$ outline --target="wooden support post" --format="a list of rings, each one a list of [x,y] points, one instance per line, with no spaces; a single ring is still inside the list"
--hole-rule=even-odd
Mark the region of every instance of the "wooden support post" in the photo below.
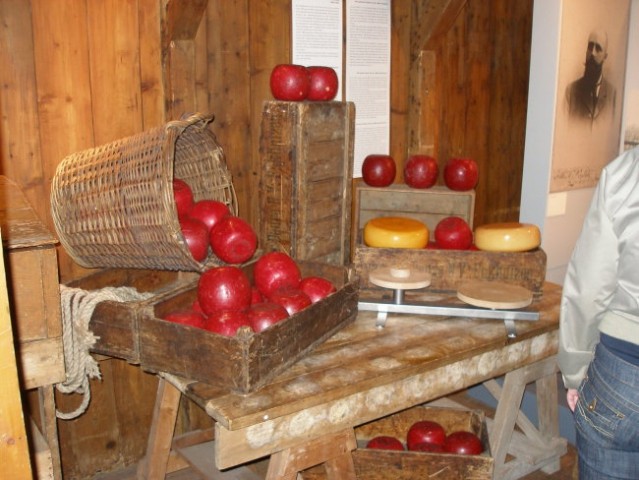
[[[351,453],[357,446],[353,428],[349,428],[339,432],[314,439],[303,444],[288,448],[272,455],[270,461],[267,475],[265,480],[294,480],[298,477],[298,473],[310,467],[325,463],[328,480],[356,480],[354,465]]]
[[[42,433],[46,440],[51,456],[53,476],[54,480],[62,480],[62,474],[60,453],[55,402],[54,385],[49,385],[38,388],[39,402],[41,406],[42,429]]]
[[[495,470],[499,466],[504,464],[520,407],[523,396],[525,385],[523,381],[523,375],[519,369],[514,372],[510,372],[506,374],[502,391],[498,403],[490,436],[491,449],[495,464]]]
[[[547,445],[551,440],[559,437],[559,424],[558,420],[559,414],[558,399],[557,376],[555,372],[536,381],[537,399],[539,423],[539,430]],[[552,462],[541,468],[544,473],[553,473],[559,471],[560,467],[560,457],[558,456]]]
[[[557,390],[557,369],[556,358],[554,356],[506,374],[502,389],[493,379],[484,383],[487,389],[499,401],[490,431],[490,439],[491,449],[495,464],[495,478],[505,479],[518,478],[524,474],[537,469],[550,473],[557,471],[560,465],[560,457],[566,450],[566,440],[559,437]],[[538,428],[521,412],[520,408],[526,384],[536,382],[539,423]],[[526,446],[519,446],[517,452],[513,451],[517,446],[513,439],[513,435],[522,435],[515,432],[515,424],[519,427],[527,440]],[[506,463],[506,456],[509,452],[517,458]]]
[[[165,479],[168,461],[171,449],[181,394],[179,390],[161,377],[159,381],[151,428],[149,436],[145,458],[138,465],[137,478],[141,480],[156,480]]]
[[[352,450],[350,450],[345,453],[334,458],[330,459],[325,462],[325,466],[327,474],[327,478],[335,480],[344,479],[356,479],[352,454]]]

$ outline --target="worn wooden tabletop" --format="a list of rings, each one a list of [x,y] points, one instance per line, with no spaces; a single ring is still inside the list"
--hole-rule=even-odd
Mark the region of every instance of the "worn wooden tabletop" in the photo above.
[[[219,468],[231,466],[278,451],[299,441],[361,424],[421,403],[441,397],[554,355],[557,350],[559,308],[561,288],[553,284],[546,284],[542,295],[535,298],[531,307],[540,310],[539,321],[516,321],[517,335],[513,340],[507,337],[504,322],[498,320],[394,314],[389,315],[384,329],[375,329],[376,313],[360,312],[355,323],[338,333],[263,388],[248,395],[230,394],[208,385],[165,374],[166,379],[203,408],[216,420],[216,462]]]

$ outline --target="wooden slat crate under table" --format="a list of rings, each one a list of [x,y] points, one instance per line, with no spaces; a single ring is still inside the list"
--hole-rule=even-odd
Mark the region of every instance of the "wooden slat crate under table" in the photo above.
[[[348,264],[350,257],[351,206],[355,111],[353,102],[293,102],[269,101],[264,104],[261,126],[260,155],[260,225],[259,230],[260,246],[264,251],[275,250],[285,251],[298,260],[310,260],[339,265]]]
[[[493,479],[494,461],[491,455],[485,418],[483,411],[423,406],[417,406],[355,428],[358,447],[352,454],[358,480],[408,480],[433,478],[475,480],[488,480]],[[429,420],[439,422],[448,434],[460,430],[470,431],[480,437],[485,451],[479,455],[463,455],[455,454],[371,449],[365,448],[368,441],[376,436],[385,435],[395,437],[405,445],[407,432],[412,424],[421,420]],[[327,478],[317,467],[304,473],[304,480],[318,480]]]
[[[303,275],[317,275],[332,280],[338,291],[257,335],[244,326],[235,337],[226,337],[203,330],[166,321],[161,319],[166,313],[190,307],[196,298],[198,275],[188,274],[173,279],[161,278],[162,272],[156,272],[157,294],[148,299],[125,303],[105,301],[100,303],[94,311],[89,327],[100,338],[93,348],[94,352],[126,359],[150,372],[165,372],[204,382],[219,388],[245,394],[257,389],[356,318],[358,296],[357,281],[352,274],[352,270],[345,267],[313,262],[298,262]],[[77,288],[95,289],[115,284],[107,278],[95,278],[76,283]],[[129,277],[129,286],[136,288],[138,283],[144,290],[153,292],[146,276]],[[252,264],[243,266],[251,277]]]

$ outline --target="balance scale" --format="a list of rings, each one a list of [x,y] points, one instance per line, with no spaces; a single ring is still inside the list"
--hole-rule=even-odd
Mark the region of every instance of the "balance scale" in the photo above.
[[[414,272],[407,268],[382,268],[369,273],[369,281],[375,285],[393,290],[393,299],[389,301],[358,301],[358,310],[377,312],[376,327],[380,329],[385,327],[388,313],[398,313],[445,316],[457,316],[504,320],[508,338],[516,338],[515,320],[535,321],[539,319],[539,311],[523,310],[532,303],[533,295],[531,291],[523,287],[495,281],[472,280],[463,282],[457,290],[457,298],[465,304],[448,303],[404,302],[404,291],[427,288],[431,282],[430,274],[426,272]]]

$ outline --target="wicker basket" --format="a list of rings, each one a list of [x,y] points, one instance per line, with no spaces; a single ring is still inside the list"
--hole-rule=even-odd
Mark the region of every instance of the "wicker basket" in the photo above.
[[[222,149],[208,126],[214,117],[195,114],[182,120],[170,122],[163,126],[98,147],[70,155],[61,162],[53,179],[51,195],[51,207],[54,224],[61,242],[68,253],[78,264],[88,268],[107,267],[194,271],[200,271],[224,263],[212,254],[202,263],[193,259],[182,235],[173,198],[173,177],[183,179],[192,187],[194,200],[213,199],[226,203],[233,214],[237,214],[237,201]]]

